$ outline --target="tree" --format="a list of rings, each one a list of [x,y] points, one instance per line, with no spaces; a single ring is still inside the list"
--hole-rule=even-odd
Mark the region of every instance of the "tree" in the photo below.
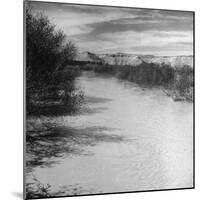
[[[26,84],[27,110],[31,109],[32,102],[44,96],[49,96],[47,95],[52,94],[55,96],[59,94],[60,90],[63,90],[65,97],[64,96],[65,102],[70,101],[71,92],[72,94],[75,89],[74,84],[74,80],[78,74],[77,70],[67,67],[71,60],[73,60],[77,53],[77,49],[73,42],[68,39],[62,30],[57,30],[55,26],[49,20],[44,14],[33,14],[30,8],[27,6],[26,13]]]

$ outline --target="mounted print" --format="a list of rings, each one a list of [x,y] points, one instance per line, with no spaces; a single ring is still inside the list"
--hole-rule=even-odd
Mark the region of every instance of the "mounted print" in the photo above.
[[[88,5],[48,2],[24,1],[24,72],[25,80],[24,95],[25,99],[24,144],[24,193],[26,199],[121,193],[194,188],[194,62],[193,58],[194,36],[194,12],[172,10]]]

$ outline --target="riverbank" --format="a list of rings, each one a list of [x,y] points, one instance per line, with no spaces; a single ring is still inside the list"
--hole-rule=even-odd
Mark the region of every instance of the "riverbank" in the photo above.
[[[80,69],[87,71],[92,71],[105,74],[110,74],[120,79],[124,79],[138,84],[142,86],[146,86],[150,87],[157,86],[161,86],[166,95],[171,97],[175,101],[184,101],[193,102],[193,70],[190,66],[185,66],[181,68],[172,67],[168,65],[164,64],[160,66],[152,63],[143,63],[136,66],[124,65],[123,66],[117,65],[112,65],[104,64],[106,65],[94,64],[85,64],[80,65]]]
[[[186,92],[182,95],[179,90],[171,89],[163,89],[163,91],[166,95],[170,97],[175,101],[182,101],[193,102],[193,87],[191,87],[189,91],[190,92]]]

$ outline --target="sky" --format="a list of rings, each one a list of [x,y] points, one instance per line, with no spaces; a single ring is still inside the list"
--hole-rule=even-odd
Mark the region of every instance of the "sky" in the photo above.
[[[95,53],[115,53],[120,52],[125,53],[159,55],[165,56],[188,55],[193,55],[193,12],[173,11],[132,8],[104,7],[95,6],[64,4],[49,3],[35,2],[31,2],[31,8],[34,13],[38,13],[42,12],[47,15],[50,21],[55,24],[57,29],[62,29],[69,39],[75,43],[80,52],[87,51]]]

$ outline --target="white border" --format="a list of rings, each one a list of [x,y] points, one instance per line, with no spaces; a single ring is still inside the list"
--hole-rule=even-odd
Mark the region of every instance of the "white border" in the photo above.
[[[23,5],[22,0],[5,0],[1,2],[0,21],[1,28],[0,33],[1,64],[0,73],[0,95],[1,93],[0,104],[1,108],[0,111],[1,133],[0,148],[1,161],[0,170],[1,175],[0,186],[0,199],[7,200],[19,199],[22,194],[23,184],[22,186],[23,165],[22,161],[23,145]],[[77,198],[85,200],[90,199],[103,200],[101,199],[109,200],[113,199],[118,200],[124,199],[129,200],[133,199],[138,200],[146,200],[153,199],[157,200],[180,199],[198,199],[200,192],[199,186],[200,182],[199,178],[200,160],[199,154],[200,150],[200,129],[198,121],[200,118],[200,108],[199,104],[200,96],[200,65],[199,67],[200,61],[198,54],[200,45],[199,46],[200,26],[200,15],[199,4],[197,0],[192,0],[188,1],[184,0],[169,0],[165,1],[157,0],[107,0],[71,0],[67,1],[61,0],[54,0],[54,2],[61,2],[90,4],[135,7],[168,9],[183,10],[192,10],[196,12],[196,78],[195,76],[196,86],[196,190],[187,190],[152,192],[125,194],[78,197],[67,198],[70,199],[77,199]],[[59,200],[64,198],[55,198]]]

